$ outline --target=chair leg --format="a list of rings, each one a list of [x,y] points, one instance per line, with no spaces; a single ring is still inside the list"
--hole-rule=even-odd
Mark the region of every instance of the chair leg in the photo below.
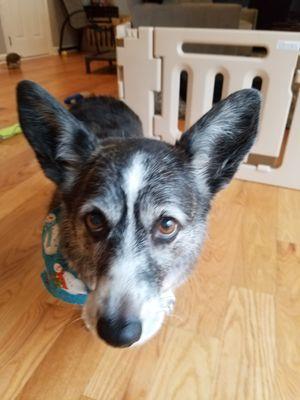
[[[88,59],[86,57],[85,59],[86,73],[89,74],[91,73],[90,63],[92,61]]]
[[[78,51],[81,51],[83,38],[83,34],[84,30],[83,29],[79,29],[78,32]]]
[[[60,33],[60,37],[58,53],[59,53],[60,55],[63,50],[63,41],[65,28],[66,26],[69,21],[69,17],[67,17],[64,21],[61,28]]]

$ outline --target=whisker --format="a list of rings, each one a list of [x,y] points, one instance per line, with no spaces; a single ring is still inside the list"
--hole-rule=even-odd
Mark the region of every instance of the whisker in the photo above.
[[[66,325],[67,326],[69,326],[81,320],[82,320],[83,324],[84,322],[81,316],[78,316],[80,317],[76,317],[75,319],[72,319],[69,321],[68,322]]]
[[[172,313],[168,315],[169,319],[170,317],[178,320],[181,322],[184,322],[184,318],[183,317],[178,315],[174,313]]]

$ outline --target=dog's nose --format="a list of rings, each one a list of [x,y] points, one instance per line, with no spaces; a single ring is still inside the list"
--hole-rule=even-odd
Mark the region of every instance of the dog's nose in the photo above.
[[[141,322],[137,319],[123,320],[125,319],[115,319],[100,317],[97,323],[97,331],[99,336],[109,344],[116,347],[127,347],[138,341],[141,336],[142,330],[142,326]]]

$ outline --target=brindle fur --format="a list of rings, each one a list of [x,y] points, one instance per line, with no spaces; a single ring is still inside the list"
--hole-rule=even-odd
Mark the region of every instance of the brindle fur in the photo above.
[[[115,330],[119,326],[116,321],[134,318],[139,321],[142,327],[141,335],[135,342],[142,343],[154,334],[160,327],[165,315],[172,307],[174,289],[183,282],[192,270],[201,248],[205,234],[207,216],[214,195],[230,181],[241,162],[250,149],[256,137],[260,105],[260,95],[256,90],[246,89],[235,93],[217,104],[187,131],[175,145],[143,137],[141,122],[135,113],[122,102],[112,98],[100,97],[89,99],[67,111],[57,101],[38,85],[29,81],[22,81],[17,88],[19,119],[26,138],[33,148],[46,176],[57,184],[59,200],[62,211],[60,230],[62,250],[64,255],[91,290],[88,301],[84,308],[84,317],[88,326],[102,335],[98,322],[108,318]],[[176,238],[165,240],[155,236],[155,224],[164,215],[175,218],[180,226]],[[100,210],[105,217],[101,237],[94,237],[85,225],[85,215],[95,209]],[[120,345],[108,336],[106,332],[103,337],[109,344]]]

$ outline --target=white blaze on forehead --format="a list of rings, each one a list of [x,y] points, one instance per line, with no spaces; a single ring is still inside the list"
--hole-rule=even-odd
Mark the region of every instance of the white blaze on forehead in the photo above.
[[[144,180],[145,172],[144,162],[142,154],[138,153],[132,159],[129,166],[126,170],[123,175],[123,189],[126,195],[127,201],[127,206],[129,219],[131,222],[131,213],[133,213],[134,204],[138,196],[139,191],[142,189]]]
[[[135,258],[134,250],[135,240],[135,227],[136,225],[134,211],[134,206],[138,197],[139,191],[143,188],[145,172],[144,161],[143,157],[141,153],[137,153],[131,160],[128,167],[124,172],[123,177],[123,183],[122,187],[125,194],[126,194],[127,216],[127,226],[124,232],[123,257],[127,258]],[[134,260],[130,260],[131,262]]]

